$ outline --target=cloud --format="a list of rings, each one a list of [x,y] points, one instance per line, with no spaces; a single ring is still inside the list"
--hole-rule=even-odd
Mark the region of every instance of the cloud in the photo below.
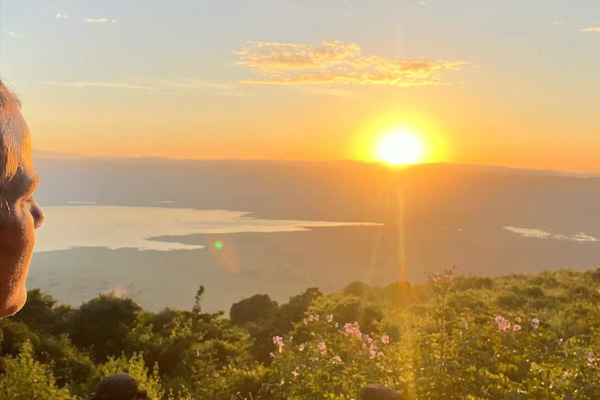
[[[200,79],[187,78],[178,80],[162,80],[140,79],[133,79],[130,83],[118,82],[73,81],[46,81],[42,83],[47,85],[78,89],[89,88],[120,89],[127,89],[152,91],[158,93],[179,93],[188,91],[209,90],[219,95],[239,96],[244,94],[238,91],[238,85],[212,82]]]
[[[424,1],[419,1],[415,6],[414,4],[413,9],[417,10],[422,8],[426,6],[428,4]]]
[[[600,33],[600,26],[592,26],[594,27],[590,27],[582,29],[579,31],[586,33]]]
[[[235,96],[240,96],[245,94],[239,91],[238,90],[238,85],[223,83],[213,82],[205,80],[192,78],[182,78],[184,79],[172,80],[150,80],[149,83],[160,87],[163,91],[172,91],[181,92],[203,90],[207,90],[215,92],[220,95]]]
[[[563,19],[559,20],[552,21],[552,25],[556,26],[558,25],[562,25],[566,24],[566,21]]]
[[[109,23],[116,23],[117,21],[116,19],[98,18],[86,18],[84,21],[87,23],[102,24]]]
[[[250,42],[248,46],[235,52],[239,58],[236,64],[247,67],[262,77],[261,79],[249,79],[241,82],[249,84],[327,84],[332,83],[374,85],[413,86],[436,85],[444,84],[442,77],[445,72],[459,70],[465,62],[459,61],[437,61],[425,59],[407,60],[399,60],[376,56],[365,56],[357,44],[346,44],[339,41],[325,41],[318,45],[271,42]]]
[[[67,14],[57,13],[55,16],[56,19],[68,19],[69,17],[69,15]]]
[[[45,81],[44,84],[48,85],[57,86],[80,89],[89,87],[106,88],[124,89],[145,90],[156,90],[159,88],[148,86],[135,85],[123,83],[116,83],[94,82],[75,82]]]
[[[14,31],[8,30],[5,32],[7,33],[9,37],[16,38],[23,38],[26,36],[22,34]]]
[[[323,95],[337,97],[347,97],[356,95],[356,93],[351,91],[344,90],[324,87],[310,87],[306,88],[303,88],[306,92],[319,95]]]
[[[189,90],[204,89],[204,88],[222,90],[232,90],[233,86],[229,84],[217,83],[198,79],[187,78],[179,80],[159,80],[151,81],[166,88]]]
[[[594,237],[581,232],[577,234],[572,235],[554,234],[548,231],[543,230],[535,228],[524,228],[509,226],[504,226],[503,228],[511,232],[519,235],[525,238],[544,239],[551,239],[568,241],[572,241],[581,243],[592,242],[598,242],[599,240]]]

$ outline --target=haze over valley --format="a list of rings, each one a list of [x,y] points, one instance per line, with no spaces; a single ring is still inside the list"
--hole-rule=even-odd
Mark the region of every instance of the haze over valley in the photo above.
[[[37,250],[30,273],[29,287],[40,287],[64,302],[78,304],[100,293],[113,292],[130,296],[148,309],[190,308],[198,285],[207,286],[205,305],[210,310],[227,310],[232,303],[255,293],[267,293],[280,302],[312,285],[327,291],[338,290],[355,279],[379,286],[406,279],[414,283],[425,281],[425,273],[457,264],[459,273],[493,276],[567,267],[580,270],[598,267],[600,252],[600,178],[543,171],[446,164],[422,164],[398,169],[374,163],[346,162],[226,161],[203,161],[144,158],[86,158],[47,154],[38,155],[36,166],[42,180],[37,196],[48,217],[38,236]]]

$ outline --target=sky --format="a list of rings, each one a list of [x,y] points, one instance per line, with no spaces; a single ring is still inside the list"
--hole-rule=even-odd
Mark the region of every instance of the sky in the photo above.
[[[398,131],[411,132],[426,144],[425,162],[446,162],[600,172],[600,0],[527,0],[185,0],[157,1],[127,0],[0,0],[0,77],[21,97],[36,149],[99,156],[154,156],[178,158],[330,160],[344,159],[377,161],[374,149],[386,134]]]

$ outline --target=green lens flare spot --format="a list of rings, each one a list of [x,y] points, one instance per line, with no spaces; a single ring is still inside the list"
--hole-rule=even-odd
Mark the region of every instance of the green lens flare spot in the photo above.
[[[218,250],[222,250],[224,246],[223,242],[219,241],[216,241],[214,244],[215,249]]]

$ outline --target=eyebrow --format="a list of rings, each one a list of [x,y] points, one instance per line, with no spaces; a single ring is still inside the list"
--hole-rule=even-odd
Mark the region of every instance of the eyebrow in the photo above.
[[[32,175],[25,173],[21,175],[21,179],[23,179],[24,183],[24,189],[23,193],[25,194],[29,194],[34,192],[37,188],[39,184],[40,179],[38,174],[35,171]]]
[[[35,171],[33,175],[34,176],[28,176],[28,185],[29,191],[33,191],[38,187],[40,180],[39,176]]]

